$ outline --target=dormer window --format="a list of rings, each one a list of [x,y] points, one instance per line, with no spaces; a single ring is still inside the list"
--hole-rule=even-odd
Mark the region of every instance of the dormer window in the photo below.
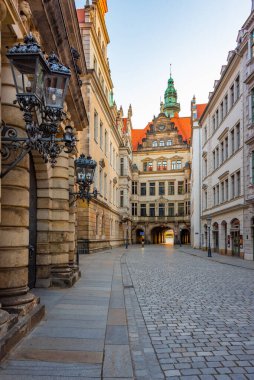
[[[159,143],[160,148],[161,147],[164,147],[165,145],[165,144],[163,140],[162,139]]]
[[[158,146],[158,142],[157,141],[153,141],[152,144],[153,147],[157,147]]]
[[[171,146],[172,144],[172,140],[167,140],[167,146]]]

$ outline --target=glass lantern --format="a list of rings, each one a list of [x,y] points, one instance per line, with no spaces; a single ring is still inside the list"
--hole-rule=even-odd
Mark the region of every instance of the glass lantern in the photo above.
[[[44,78],[44,101],[46,108],[61,109],[63,108],[65,98],[68,87],[69,80],[71,75],[71,72],[69,68],[61,64],[56,54],[52,53],[48,59],[48,66],[50,71]]]
[[[30,34],[24,38],[24,44],[18,44],[8,50],[6,55],[10,62],[18,100],[27,96],[31,103],[37,103],[42,101],[42,96],[44,77],[49,71],[46,61],[40,47],[32,34]]]
[[[75,170],[77,179],[77,183],[80,184],[84,185],[89,186],[93,183],[94,174],[97,164],[95,160],[94,160],[89,156],[86,157],[84,154],[81,154],[79,158],[75,160]]]

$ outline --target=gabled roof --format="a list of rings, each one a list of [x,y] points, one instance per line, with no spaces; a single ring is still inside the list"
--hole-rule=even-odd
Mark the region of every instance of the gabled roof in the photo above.
[[[197,113],[197,118],[200,119],[207,105],[207,103],[203,104],[198,104],[196,105]]]
[[[179,133],[182,137],[184,141],[189,141],[191,137],[191,118],[189,117],[179,117],[177,113],[175,113],[175,115],[171,120],[175,125],[177,128]],[[137,145],[142,143],[142,139],[146,137],[146,131],[150,129],[150,125],[154,124],[150,121],[144,129],[133,129],[132,132],[132,143],[133,151],[136,151],[138,147],[139,146]]]
[[[189,140],[191,137],[191,118],[189,117],[180,117],[175,114],[175,117],[171,118],[171,121],[174,122],[178,130],[180,135],[182,135],[183,140]]]
[[[142,143],[142,139],[146,137],[146,131],[150,129],[149,128],[152,123],[150,121],[144,129],[132,129],[132,146],[134,151],[136,151],[139,143]]]
[[[78,21],[80,23],[85,23],[85,9],[83,8],[79,9],[76,9],[77,13]]]

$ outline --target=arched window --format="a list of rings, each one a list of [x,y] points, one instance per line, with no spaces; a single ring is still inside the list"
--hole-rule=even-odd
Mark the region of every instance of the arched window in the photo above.
[[[152,144],[153,147],[157,147],[158,146],[158,142],[157,141],[153,141]]]

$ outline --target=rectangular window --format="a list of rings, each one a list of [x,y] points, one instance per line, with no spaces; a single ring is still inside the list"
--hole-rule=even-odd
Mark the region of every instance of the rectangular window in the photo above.
[[[225,201],[228,201],[229,195],[228,178],[227,180],[226,178],[225,183]]]
[[[178,184],[178,194],[180,195],[184,194],[184,182],[183,181],[179,181]]]
[[[153,203],[152,202],[149,206],[149,213],[150,217],[154,217],[155,215],[155,204]]]
[[[137,195],[137,181],[132,181],[132,195]]]
[[[120,161],[120,176],[124,176],[124,158],[121,158]]]
[[[251,91],[251,122],[254,123],[254,87]]]
[[[146,204],[141,204],[140,207],[140,216],[141,216],[145,217],[146,215]]]
[[[222,182],[221,185],[221,202],[224,202],[224,182]]]
[[[107,198],[107,174],[104,174],[104,197]]]
[[[151,162],[144,162],[143,165],[143,171],[152,171],[153,169],[153,163]]]
[[[162,147],[165,145],[164,141],[162,140],[160,141],[159,142],[159,146]]]
[[[235,81],[235,86],[236,96],[236,100],[239,99],[240,95],[240,77],[238,76]]]
[[[239,170],[236,174],[236,196],[240,196],[241,194],[241,179],[240,172]]]
[[[217,200],[216,198],[217,204],[217,206],[220,202],[220,198],[219,189],[219,185],[217,185],[216,188],[216,196]]]
[[[107,131],[105,131],[104,136],[104,152],[107,157],[108,149],[108,135]]]
[[[204,129],[204,139],[206,143],[207,140],[207,126],[205,126]]]
[[[116,159],[115,148],[113,148],[113,167],[114,171],[116,167]]]
[[[234,198],[235,196],[235,178],[233,174],[231,177],[231,198]]]
[[[167,161],[162,161],[162,168],[163,170],[167,170]]]
[[[251,168],[251,174],[250,172],[251,179],[251,183],[254,184],[254,151],[252,151],[251,162],[251,166],[250,164]]]
[[[220,120],[222,121],[224,118],[224,105],[223,101],[220,105]]]
[[[225,111],[225,115],[227,115],[228,111],[228,95],[226,95],[224,99],[225,107],[224,106]]]
[[[100,169],[99,176],[99,191],[102,196],[103,193],[103,174],[102,169]]]
[[[169,203],[168,206],[168,216],[173,217],[174,215],[174,203]]]
[[[124,191],[122,190],[120,190],[120,207],[124,207]]]
[[[216,167],[219,167],[220,162],[219,161],[219,147],[216,147]]]
[[[112,182],[110,179],[109,188],[109,200],[111,204],[112,202]]]
[[[137,203],[132,203],[132,216],[137,216]]]
[[[159,217],[161,217],[165,216],[165,204],[163,203],[159,203]]]
[[[94,112],[94,139],[97,143],[98,139],[98,120],[99,122],[98,114],[95,110]]]
[[[219,110],[216,110],[216,128],[218,128],[219,124]]]
[[[225,159],[229,158],[228,157],[228,137],[226,137],[225,140]]]
[[[250,58],[254,57],[254,29],[250,34]]]
[[[217,188],[213,187],[213,201],[214,207],[216,204],[216,189]]]
[[[157,163],[157,169],[158,171],[162,170],[162,163],[163,162],[159,161]]]
[[[224,160],[224,142],[221,142],[221,161],[223,164]]]
[[[174,190],[174,182],[169,182],[168,185],[168,195],[174,195],[175,191]]]
[[[163,182],[159,182],[159,195],[165,195],[165,183]]]
[[[149,187],[150,192],[150,196],[154,196],[155,194],[155,182],[150,182]]]
[[[215,151],[211,152],[213,153],[213,168],[215,171],[216,167],[216,160]]]
[[[184,216],[184,203],[178,203],[178,216]]]
[[[239,149],[240,147],[240,124],[237,124],[236,129],[236,149]]]
[[[235,150],[235,139],[234,128],[231,132],[231,154],[234,154]]]
[[[112,167],[113,159],[113,153],[112,142],[110,142],[110,164]]]
[[[104,124],[100,123],[100,148],[103,149],[103,125]]]
[[[177,170],[181,169],[182,165],[181,160],[176,160],[178,161],[172,161],[171,165],[172,163],[172,170]]]
[[[230,96],[231,108],[233,106],[235,101],[234,90],[234,84],[233,84],[230,89]]]
[[[208,195],[206,190],[204,196],[205,194],[205,204],[204,205],[206,210],[208,206]]]
[[[140,186],[140,194],[141,196],[145,196],[146,194],[146,183],[141,183]]]
[[[190,201],[186,201],[188,202],[185,202],[185,215],[190,215]]]
[[[216,129],[216,123],[215,114],[212,119],[213,129],[214,132]]]

